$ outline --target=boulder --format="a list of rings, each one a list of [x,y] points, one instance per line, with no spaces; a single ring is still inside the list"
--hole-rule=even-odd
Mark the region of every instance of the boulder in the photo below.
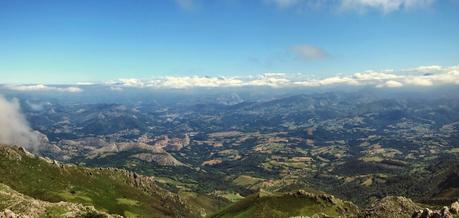
[[[459,214],[459,201],[455,201],[457,202],[452,203],[450,207],[450,212],[453,214]]]
[[[417,211],[413,213],[412,218],[453,218],[453,216],[450,212],[449,208],[445,206],[440,210],[435,210],[433,211],[428,208],[426,208],[422,210]]]
[[[2,212],[0,212],[0,218],[15,218],[17,217],[15,213],[12,211],[8,209],[6,209]]]
[[[420,214],[419,218],[429,218],[431,217],[433,212],[428,208],[424,208],[426,209],[423,209],[422,213]]]
[[[450,212],[449,208],[446,206],[444,206],[440,211],[441,216],[445,218],[452,218],[453,216]]]

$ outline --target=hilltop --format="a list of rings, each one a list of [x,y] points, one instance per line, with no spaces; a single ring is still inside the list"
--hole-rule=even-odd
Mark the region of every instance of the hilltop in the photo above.
[[[33,205],[39,205],[37,211],[40,216],[58,206],[60,213],[67,213],[67,207],[77,207],[79,211],[87,210],[83,206],[91,206],[98,210],[129,217],[200,217],[217,210],[220,203],[218,199],[199,195],[188,195],[186,198],[161,188],[156,182],[154,177],[146,177],[133,172],[114,168],[87,168],[74,165],[63,164],[31,154],[21,147],[0,146],[0,184],[2,188],[3,198],[9,198],[9,201],[3,200],[0,209],[9,208],[15,209],[8,203],[17,198],[26,199],[22,207],[26,207],[27,202],[39,202]],[[61,201],[74,203],[76,204],[56,203]],[[29,212],[18,209],[19,212]],[[192,203],[185,202],[190,200]]]
[[[226,208],[220,212],[212,216],[213,218],[236,217],[288,217],[301,216],[324,217],[336,217],[340,216],[351,217],[356,217],[359,213],[359,208],[351,202],[343,201],[331,195],[323,194],[317,194],[300,190],[296,192],[284,193],[272,193],[261,191],[256,194],[249,196],[242,200]]]

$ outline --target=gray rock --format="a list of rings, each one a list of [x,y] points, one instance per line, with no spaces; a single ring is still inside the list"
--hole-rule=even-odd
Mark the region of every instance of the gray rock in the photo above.
[[[450,207],[450,212],[453,214],[459,214],[459,201],[455,201],[457,202],[452,203]]]
[[[15,218],[17,217],[15,213],[12,211],[8,209],[6,209],[2,212],[0,212],[0,218]]]
[[[450,212],[449,208],[446,206],[444,206],[440,211],[440,215],[441,213],[442,217],[447,218],[452,218],[453,216]]]
[[[428,208],[427,208],[423,209],[423,210],[420,216],[418,217],[421,218],[430,218],[433,212]]]

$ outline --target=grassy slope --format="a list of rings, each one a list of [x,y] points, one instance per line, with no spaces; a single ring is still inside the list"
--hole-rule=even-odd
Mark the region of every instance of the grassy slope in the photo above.
[[[191,212],[187,208],[183,208],[174,197],[174,195],[164,190],[157,187],[154,188],[155,192],[148,191],[144,191],[131,185],[126,182],[127,178],[121,171],[117,171],[104,169],[91,169],[73,166],[66,166],[62,168],[57,165],[49,163],[41,158],[29,156],[18,148],[11,148],[0,145],[0,178],[0,182],[9,186],[13,189],[19,192],[44,201],[54,202],[65,201],[93,205],[98,209],[110,213],[123,215],[134,214],[144,217],[160,217],[177,216]]]
[[[242,200],[230,206],[211,217],[237,217],[241,218],[248,217],[281,217],[304,216],[310,216],[322,213],[332,216],[357,216],[358,212],[358,208],[351,203],[342,201],[337,199],[334,203],[328,202],[327,200],[308,196],[301,196],[289,194],[267,194],[260,193],[249,196]]]
[[[101,213],[97,211],[92,207],[87,207],[80,204],[70,203],[67,202],[51,203],[34,199],[30,197],[17,192],[9,187],[5,185],[0,183],[0,212],[7,208],[13,211],[17,214],[24,216],[31,217],[49,218],[56,217],[108,217],[108,214]]]

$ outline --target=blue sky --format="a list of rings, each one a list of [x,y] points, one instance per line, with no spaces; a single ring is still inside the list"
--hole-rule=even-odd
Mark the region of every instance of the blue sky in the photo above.
[[[459,2],[454,0],[247,0],[5,0],[0,0],[0,83],[71,83],[87,81],[95,82],[124,78],[147,78],[169,76],[207,75],[212,76],[243,76],[274,72],[290,74],[302,74],[313,77],[326,77],[339,74],[344,75],[366,70],[399,69],[430,65],[450,66],[459,64]]]

